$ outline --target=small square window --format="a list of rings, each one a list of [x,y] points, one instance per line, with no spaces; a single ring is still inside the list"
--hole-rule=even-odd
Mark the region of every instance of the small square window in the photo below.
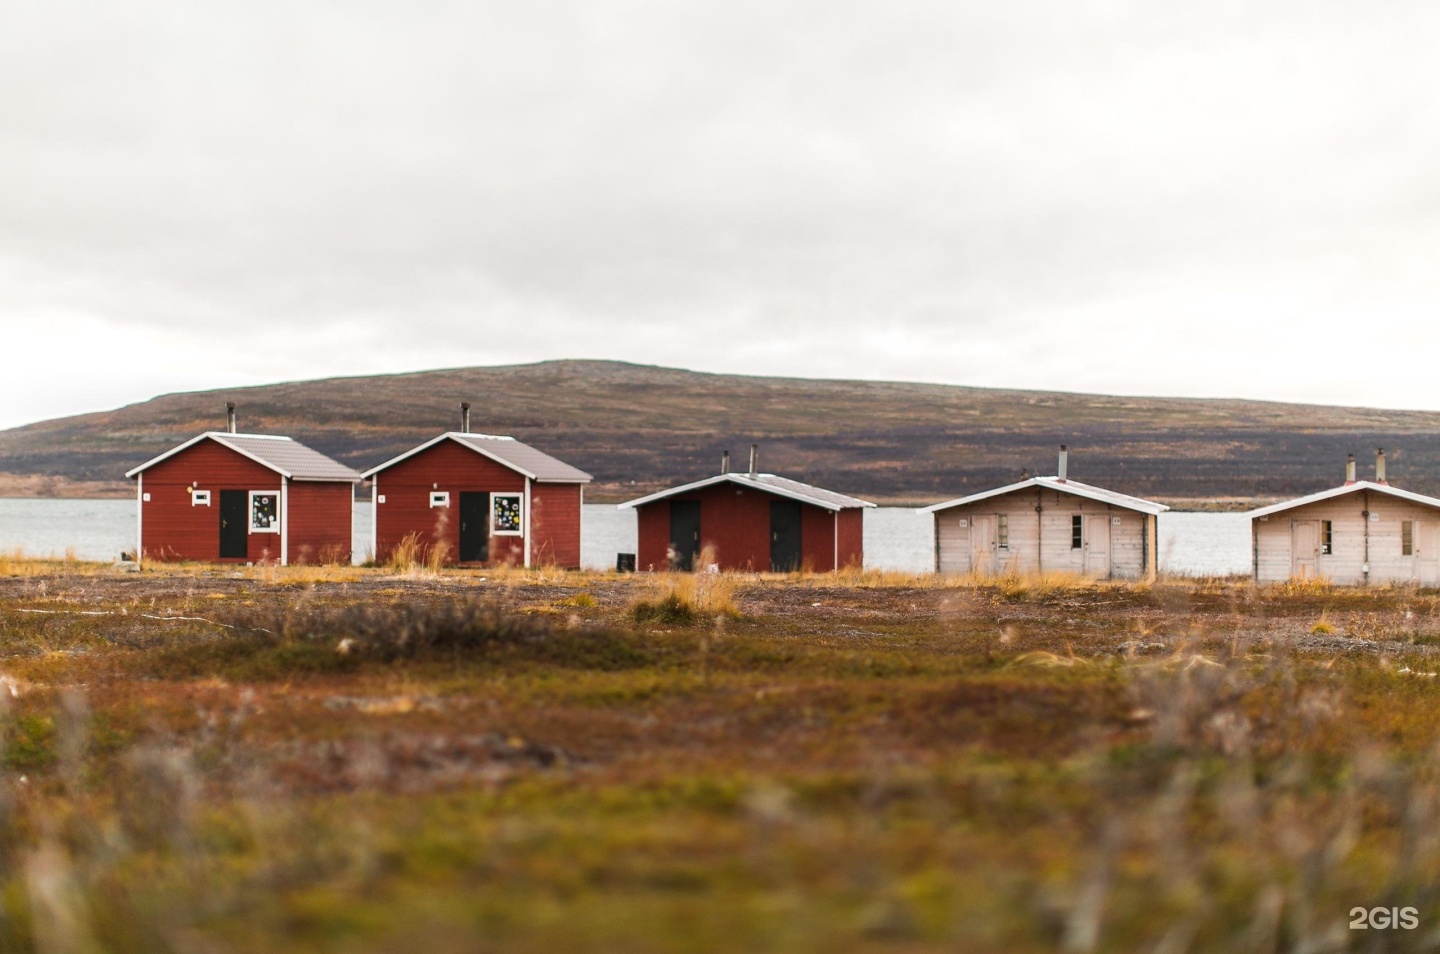
[[[377,497],[377,504],[386,504],[386,496],[383,494],[379,494]]]
[[[1072,549],[1081,549],[1083,546],[1083,517],[1080,515],[1073,515],[1071,526],[1071,545]]]
[[[518,493],[492,494],[491,532],[495,535],[523,535],[523,494]]]
[[[250,496],[250,522],[249,533],[279,532],[279,494],[271,492],[259,492],[251,491]]]
[[[207,490],[192,490],[191,499],[192,506],[211,506],[211,491]]]
[[[443,507],[448,508],[450,505],[450,496],[449,492],[437,491],[432,491],[429,495],[429,506],[432,508]]]

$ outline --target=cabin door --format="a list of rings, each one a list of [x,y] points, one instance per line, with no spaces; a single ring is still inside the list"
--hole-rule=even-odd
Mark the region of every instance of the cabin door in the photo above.
[[[221,490],[219,505],[219,558],[224,559],[245,559],[248,555],[248,492],[244,490]]]
[[[489,532],[490,494],[486,492],[463,492],[459,492],[459,548],[458,561],[462,563],[483,563],[489,561]]]
[[[1089,576],[1107,578],[1111,575],[1111,516],[1107,514],[1087,514],[1084,518],[1084,573]]]
[[[770,521],[771,535],[770,558],[772,572],[792,572],[800,569],[802,557],[801,542],[801,502],[788,500],[773,500],[770,509]]]
[[[1295,579],[1312,579],[1318,576],[1317,561],[1319,546],[1319,520],[1292,520],[1292,562],[1291,577]]]
[[[971,571],[981,575],[990,575],[998,572],[997,531],[996,515],[974,515],[969,518],[970,522]]]
[[[671,501],[670,506],[670,539],[669,546],[672,569],[687,571],[694,569],[695,558],[700,550],[700,509],[701,505],[699,501]]]
[[[1422,585],[1433,586],[1440,582],[1440,547],[1440,527],[1428,520],[1416,521],[1416,580]]]

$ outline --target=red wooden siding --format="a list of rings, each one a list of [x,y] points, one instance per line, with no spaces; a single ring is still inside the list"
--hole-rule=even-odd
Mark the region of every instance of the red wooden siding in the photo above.
[[[637,542],[636,568],[640,570],[663,571],[669,568],[668,560],[670,500],[666,499],[636,508],[638,537]],[[702,511],[702,536],[705,529]]]
[[[701,505],[700,529],[702,546],[714,548],[715,559],[724,570],[769,572],[770,568],[770,501],[787,498],[731,483],[723,483],[637,507],[638,539],[637,569],[660,570],[668,568],[670,504],[673,500],[699,501]],[[834,569],[836,517],[833,511],[802,503],[801,549],[803,566],[816,572]],[[861,509],[855,508],[839,512],[840,566],[862,563]]]
[[[840,511],[838,515],[839,543],[838,553],[839,557],[839,568],[863,568],[863,518],[864,510],[860,508],[851,508]]]
[[[419,533],[424,556],[438,542],[445,542],[449,562],[454,562],[459,553],[459,493],[464,492],[524,492],[526,477],[451,440],[445,440],[384,470],[376,476],[376,494],[385,497],[385,503],[376,505],[376,558],[379,562],[387,559],[408,533]],[[491,537],[490,563],[524,565],[524,538],[519,536]],[[450,493],[450,507],[429,507],[429,496],[433,489]],[[574,565],[578,566],[579,514],[578,490],[575,486],[574,528],[575,550]],[[557,534],[559,517],[551,520],[547,512],[546,533]],[[550,548],[559,551],[561,544],[553,541]]]
[[[353,528],[353,485],[349,483],[291,481],[287,491],[288,521],[287,532],[289,563],[350,562]]]
[[[211,440],[202,441],[142,472],[142,492],[150,495],[150,501],[141,503],[141,545],[145,559],[172,561],[187,560],[219,562],[219,511],[221,490],[270,491],[279,492],[283,478],[279,474]],[[249,534],[247,558],[223,561],[233,563],[279,561],[280,534],[276,533]],[[212,506],[192,506],[187,486],[211,491]]]
[[[574,484],[531,483],[531,566],[552,565],[567,569],[578,569],[580,565],[581,535],[581,486]]]

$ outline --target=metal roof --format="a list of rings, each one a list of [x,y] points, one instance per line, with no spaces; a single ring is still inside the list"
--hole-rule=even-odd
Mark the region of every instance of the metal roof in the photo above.
[[[204,440],[212,440],[290,479],[300,481],[323,481],[358,482],[362,478],[356,471],[288,437],[271,435],[234,434],[227,432],[205,432],[128,472],[125,477],[132,478],[149,468],[178,454]]]
[[[875,507],[873,503],[772,474],[759,474],[752,478],[748,473],[726,473],[666,490],[617,505],[621,508],[633,508],[666,498],[726,482],[734,483],[814,505],[832,511],[853,508],[864,508]]]
[[[533,480],[546,483],[589,483],[592,476],[512,437],[472,433],[447,432],[363,473],[363,477],[368,478],[445,440],[451,440]]]
[[[1061,481],[1058,477],[1039,476],[1023,481],[923,508],[920,512],[931,513],[976,502],[1032,487],[1038,487],[1083,497],[1123,508],[1153,515],[1157,515],[1170,509],[1166,505],[1072,480]]]
[[[1377,492],[1440,510],[1440,499],[1435,498],[1400,489],[1389,485],[1366,480],[1343,485],[1250,511],[1249,516],[1253,519],[1356,492],[1366,490]]]

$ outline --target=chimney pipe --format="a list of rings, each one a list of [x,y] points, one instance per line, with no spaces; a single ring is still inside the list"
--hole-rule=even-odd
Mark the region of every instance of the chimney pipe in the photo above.
[[[750,478],[755,479],[758,475],[758,444],[752,444],[750,451],[749,474]]]
[[[226,406],[227,414],[227,432],[233,434],[237,433],[236,406],[234,402],[227,402]]]
[[[1057,479],[1061,482],[1065,482],[1067,478],[1068,464],[1068,453],[1066,445],[1061,444],[1059,452]]]
[[[467,402],[462,402],[460,406],[461,410],[461,432],[466,434],[470,433],[470,413],[471,405]]]
[[[727,450],[723,451],[722,458],[721,474],[728,474],[730,471],[730,452]]]
[[[1356,483],[1356,464],[1354,454],[1347,454],[1346,473],[1345,482],[1347,485]]]
[[[1387,483],[1386,476],[1386,463],[1383,448],[1377,448],[1375,471],[1375,479],[1376,483],[1383,484]]]

